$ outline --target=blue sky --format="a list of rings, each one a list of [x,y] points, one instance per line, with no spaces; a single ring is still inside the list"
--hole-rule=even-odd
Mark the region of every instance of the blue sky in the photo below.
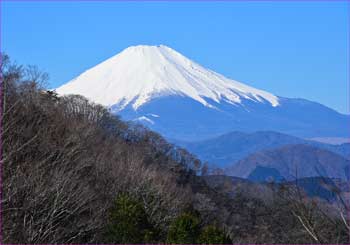
[[[348,102],[349,44],[349,2],[316,1],[304,2],[300,1],[290,2],[144,2],[82,2],[21,2],[1,1],[1,49],[20,64],[34,64],[50,74],[50,87],[56,87],[68,81],[87,69],[112,56],[131,45],[144,44],[156,45],[165,44],[204,66],[231,78],[284,97],[293,97],[304,98],[319,102],[344,113],[350,113]]]

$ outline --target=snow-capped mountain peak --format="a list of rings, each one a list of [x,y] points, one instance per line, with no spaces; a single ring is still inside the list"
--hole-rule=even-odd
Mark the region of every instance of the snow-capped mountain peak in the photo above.
[[[219,74],[207,69],[192,61],[176,51],[164,45],[154,46],[141,45],[137,46],[132,46],[92,68],[86,71],[76,78],[55,90],[60,94],[80,94],[98,103],[108,106],[114,105],[121,110],[130,104],[135,110],[154,98],[171,95],[188,97],[199,102],[205,106],[210,107],[215,107],[209,102],[212,101],[219,103],[223,101],[233,104],[237,104],[241,103],[241,99],[247,99],[258,102],[268,102],[273,106],[279,105],[278,97],[270,93],[251,87],[239,82],[226,78]]]

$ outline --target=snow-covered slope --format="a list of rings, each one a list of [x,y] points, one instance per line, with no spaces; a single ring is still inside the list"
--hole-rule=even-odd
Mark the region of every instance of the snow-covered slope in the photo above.
[[[302,99],[292,99],[280,97],[227,78],[203,67],[170,48],[165,46],[147,46],[143,45],[130,47],[113,57],[90,69],[71,81],[55,90],[60,94],[80,94],[95,102],[102,104],[111,108],[112,112],[116,113],[124,119],[141,123],[160,133],[169,139],[196,140],[210,138],[233,131],[239,131],[250,132],[262,130],[268,130],[277,131],[301,137],[350,137],[350,116],[341,114],[318,103]]]
[[[94,101],[107,106],[118,105],[117,109],[121,110],[131,103],[133,108],[136,109],[154,98],[171,95],[176,95],[188,97],[208,107],[213,107],[209,100],[219,103],[223,101],[233,104],[238,104],[242,102],[242,98],[258,102],[267,101],[273,106],[277,106],[279,103],[277,97],[267,92],[253,88],[242,83],[226,78],[219,74],[204,68],[172,49],[163,45],[157,46],[149,46],[141,45],[130,47],[113,57],[88,70],[73,80],[62,86],[57,89],[58,94],[81,94]]]

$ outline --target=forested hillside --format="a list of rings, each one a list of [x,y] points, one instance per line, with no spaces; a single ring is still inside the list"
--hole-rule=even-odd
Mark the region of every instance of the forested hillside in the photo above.
[[[205,174],[206,167],[190,153],[167,142],[159,135],[139,125],[122,121],[103,107],[90,102],[82,96],[72,95],[60,97],[53,92],[45,89],[46,75],[34,67],[22,67],[9,62],[8,56],[3,56],[1,68],[2,80],[2,185],[2,226],[3,243],[161,243],[199,243],[204,244],[237,243],[347,243],[349,230],[344,217],[345,206],[327,213],[317,201],[309,199],[302,193],[282,188],[273,191],[272,202],[267,203],[261,199],[247,195],[242,191],[232,196],[208,186],[199,175]]]

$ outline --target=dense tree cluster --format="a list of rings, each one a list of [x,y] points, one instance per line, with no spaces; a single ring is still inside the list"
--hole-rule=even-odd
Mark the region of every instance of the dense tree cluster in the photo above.
[[[258,199],[236,194],[233,198],[208,186],[198,174],[206,170],[196,158],[186,151],[170,144],[159,135],[141,126],[125,122],[113,115],[105,108],[77,95],[59,97],[52,91],[46,91],[43,85],[48,77],[33,67],[23,67],[10,63],[7,57],[3,55],[1,64],[2,86],[1,106],[2,110],[2,215],[3,243],[188,243],[284,243],[347,242],[341,221],[332,226],[333,219],[325,220],[313,216],[319,228],[328,229],[322,235],[322,240],[315,241],[295,215],[290,210],[292,200],[269,205]]]
[[[110,212],[108,222],[106,229],[106,232],[104,236],[104,241],[107,243],[130,243],[135,244],[145,242],[150,243],[154,242],[157,235],[156,229],[151,223],[141,203],[125,194],[119,194],[116,200],[114,205],[109,212]]]

